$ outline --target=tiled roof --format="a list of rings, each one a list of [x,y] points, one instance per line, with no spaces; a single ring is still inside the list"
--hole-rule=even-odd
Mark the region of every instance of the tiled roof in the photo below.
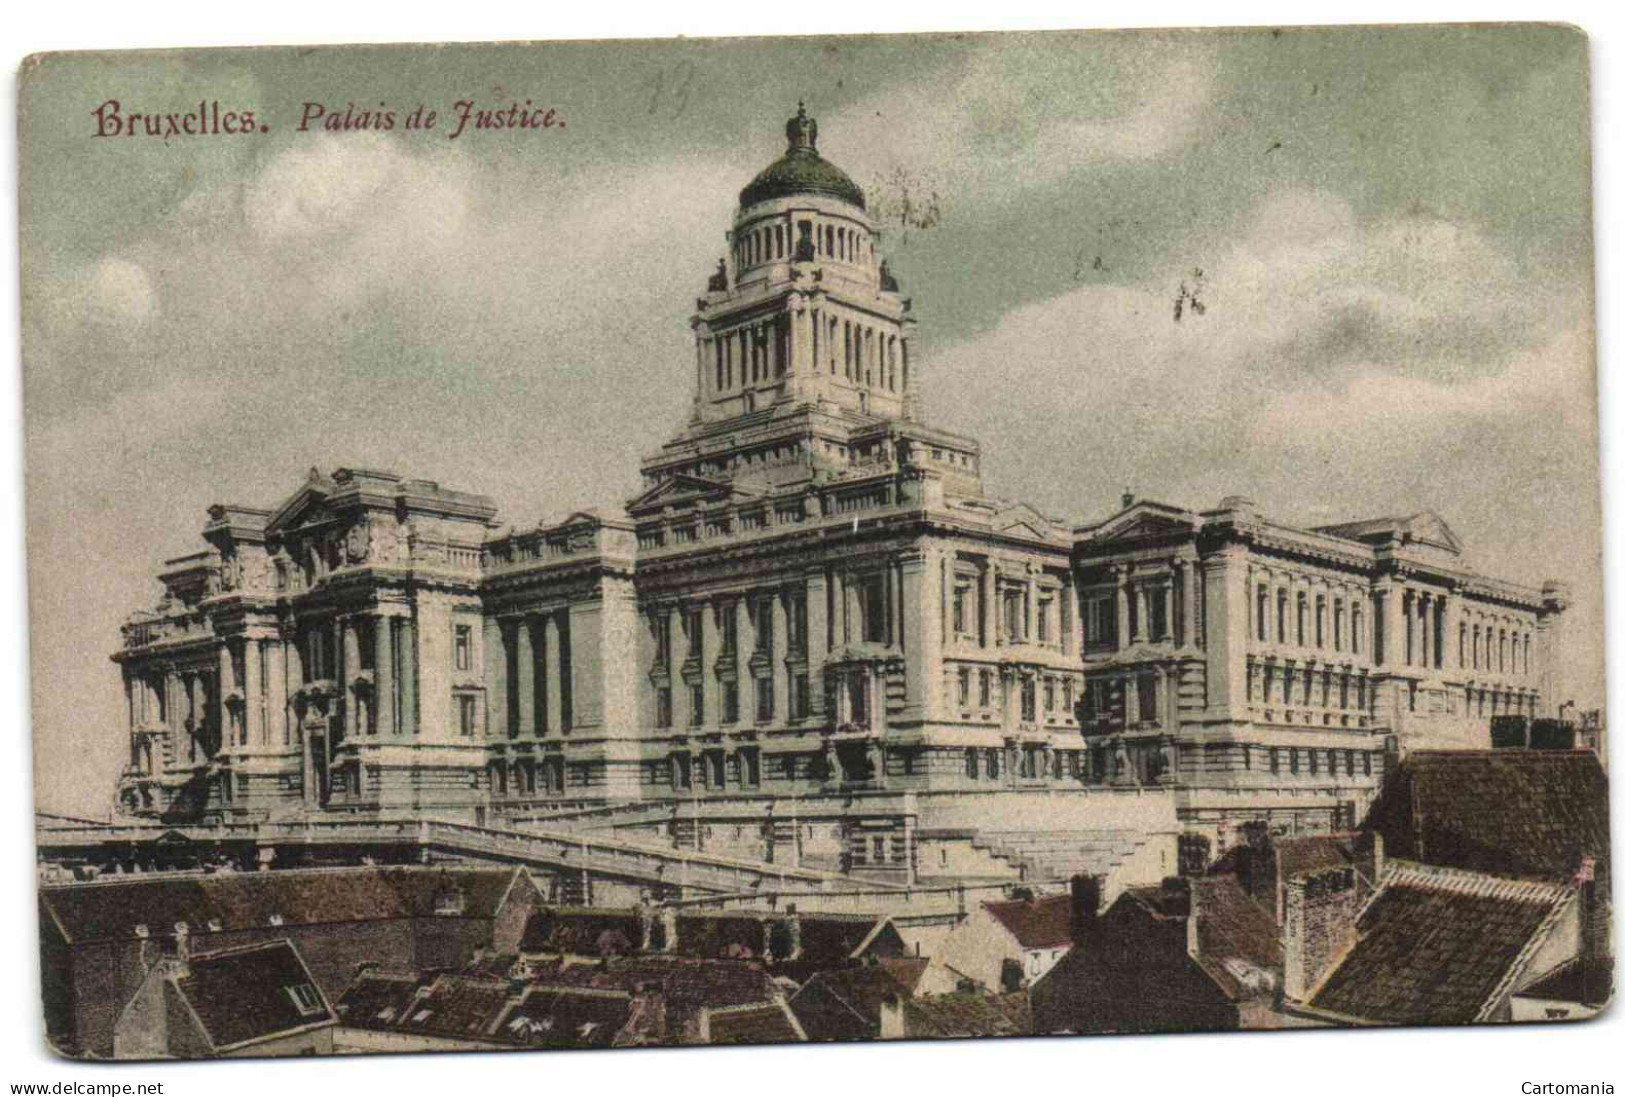
[[[750,915],[707,915],[679,915],[676,920],[677,934],[676,953],[685,956],[712,958],[748,959],[763,955],[768,930],[762,917]]]
[[[1032,899],[992,902],[984,902],[984,906],[997,922],[1006,928],[1024,948],[1035,949],[1071,945],[1071,898],[1066,893]]]
[[[529,1047],[603,1048],[612,1046],[633,1015],[633,997],[624,992],[548,986],[530,988],[520,1002],[501,1018],[495,1035],[503,1041]]]
[[[186,973],[175,978],[174,985],[202,1026],[216,1052],[321,1024],[332,1024],[336,1019],[292,943],[282,940],[192,957]],[[295,993],[305,997],[303,1009]]]
[[[1280,877],[1286,881],[1300,874],[1331,868],[1346,867],[1355,863],[1354,837],[1350,835],[1328,834],[1273,839],[1273,845]]]
[[[1611,1000],[1613,992],[1613,962],[1611,958],[1593,962],[1577,959],[1561,966],[1530,986],[1518,992],[1517,997],[1577,1003],[1582,1005],[1601,1008]]]
[[[1283,957],[1278,928],[1271,914],[1243,890],[1233,875],[1203,877],[1192,882],[1198,894],[1198,962],[1231,1001],[1240,1001],[1272,994],[1282,971]]]
[[[1499,879],[1481,874],[1403,867],[1391,873],[1358,920],[1354,945],[1308,997],[1310,1007],[1350,1019],[1393,1024],[1447,1024],[1486,1019],[1508,990],[1506,980],[1523,957],[1548,935],[1558,913],[1573,900],[1573,891],[1559,886]]]
[[[148,880],[138,878],[41,888],[41,900],[71,943],[135,938],[138,925],[154,936],[173,935],[177,923],[184,923],[196,934],[257,928],[436,916],[437,907],[452,909],[450,901],[460,895],[462,917],[488,919],[494,916],[522,870],[415,868],[394,867],[233,873]]]
[[[381,1030],[391,1029],[406,1014],[420,987],[428,985],[418,973],[393,973],[368,971],[360,974],[346,989],[334,1006],[342,1024],[350,1028]]]
[[[877,965],[886,970],[907,995],[916,994],[920,982],[929,967],[930,961],[922,957],[884,957],[877,960]]]
[[[527,953],[558,953],[589,956],[623,956],[637,950],[642,943],[644,931],[639,914],[625,909],[571,908],[548,908],[535,911],[528,919],[520,943],[521,951]]]
[[[960,993],[910,1000],[904,1005],[906,1034],[911,1038],[947,1038],[1033,1035],[1033,1024],[1029,998],[1026,990],[1002,995]]]
[[[1387,856],[1502,876],[1564,881],[1570,879],[1586,855],[1594,858],[1600,879],[1608,879],[1609,845],[1607,778],[1593,752],[1501,749],[1482,751],[1420,752],[1410,755],[1384,787],[1365,824],[1383,834]]]
[[[795,1018],[781,999],[772,1003],[712,1011],[708,1017],[709,1043],[715,1045],[805,1042],[806,1036]]]

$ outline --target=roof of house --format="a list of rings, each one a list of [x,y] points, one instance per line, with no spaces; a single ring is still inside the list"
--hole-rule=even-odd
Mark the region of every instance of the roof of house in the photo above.
[[[601,1048],[614,1046],[618,1037],[634,1017],[634,997],[625,991],[548,986],[528,988],[522,999],[498,1022],[496,1035],[504,1041],[531,1047]]]
[[[1385,785],[1365,824],[1383,834],[1388,856],[1500,876],[1565,881],[1571,878],[1585,857],[1591,857],[1605,880],[1609,861],[1608,780],[1595,754],[1587,750],[1565,751],[1500,749],[1479,751],[1415,752]]]
[[[1033,1035],[1033,1022],[1029,996],[1025,990],[1001,995],[986,995],[974,993],[959,993],[909,1000],[904,1004],[906,1033],[909,1037],[947,1038]]]
[[[1032,949],[1071,946],[1071,897],[1065,893],[1057,895],[1007,901],[984,902],[983,906],[1018,942],[1023,948]]]
[[[879,957],[876,962],[882,969],[886,970],[905,993],[912,996],[918,992],[920,982],[929,968],[931,960],[921,957],[904,957]]]
[[[528,919],[520,941],[520,951],[527,953],[557,953],[594,956],[623,956],[639,948],[644,932],[640,916],[634,910],[595,908],[543,908],[533,912]]]
[[[1356,860],[1353,835],[1339,834],[1325,834],[1273,839],[1278,873],[1282,879],[1290,879],[1301,874],[1352,865]]]
[[[1607,1004],[1613,996],[1613,962],[1611,958],[1593,961],[1577,958],[1555,969],[1539,980],[1517,993],[1516,997],[1574,1003],[1599,1008]]]
[[[393,867],[366,867],[345,869],[291,870],[146,879],[133,877],[41,888],[40,900],[69,943],[170,935],[183,922],[193,934],[282,926],[442,916],[493,919],[524,870]]]
[[[836,1001],[859,1020],[878,1027],[883,1005],[889,1000],[907,997],[911,991],[900,983],[886,965],[875,964],[817,973],[792,997],[792,1003],[821,993]]]
[[[805,1042],[807,1038],[799,1023],[782,998],[770,1003],[721,1009],[710,1011],[707,1020],[710,1044],[717,1045]]]
[[[1557,916],[1573,899],[1573,890],[1560,886],[1417,866],[1397,868],[1390,873],[1356,922],[1354,944],[1311,992],[1307,1004],[1317,1010],[1352,1020],[1394,1024],[1446,1024],[1486,1019],[1510,990],[1509,978],[1551,931]]]
[[[175,975],[173,985],[217,1052],[314,1027],[334,1024],[337,1018],[293,944],[285,939],[191,957],[183,974]],[[295,994],[305,997],[303,1005]]]
[[[1156,887],[1128,889],[1119,900],[1140,904],[1156,918],[1180,921],[1189,920],[1191,892],[1197,896],[1197,954],[1193,959],[1227,997],[1236,1002],[1272,994],[1282,971],[1283,957],[1278,928],[1271,914],[1244,890],[1234,875],[1224,874],[1162,883]]]

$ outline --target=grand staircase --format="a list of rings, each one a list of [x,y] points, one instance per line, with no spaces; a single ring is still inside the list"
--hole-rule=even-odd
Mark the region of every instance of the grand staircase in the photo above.
[[[980,829],[971,840],[971,845],[1016,867],[1024,882],[1040,883],[1065,881],[1076,875],[1110,876],[1150,841],[1146,835],[1130,830],[1059,831],[1055,830],[998,830]]]

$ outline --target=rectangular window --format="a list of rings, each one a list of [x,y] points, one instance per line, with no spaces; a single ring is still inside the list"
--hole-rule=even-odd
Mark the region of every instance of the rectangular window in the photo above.
[[[726,723],[737,723],[739,715],[739,690],[737,681],[729,680],[722,683],[722,707],[721,722]]]
[[[730,603],[718,609],[721,646],[721,651],[724,656],[736,655],[738,648],[737,605]]]
[[[688,789],[692,787],[692,772],[691,757],[686,753],[673,755],[672,780],[674,788],[683,789]]]
[[[1136,683],[1139,698],[1140,716],[1142,722],[1153,722],[1158,720],[1156,678],[1151,674],[1137,676]]]
[[[668,668],[672,665],[671,624],[669,615],[662,611],[657,613],[654,619],[654,634],[657,666]]]
[[[968,748],[965,752],[965,776],[971,779],[979,779],[979,751],[975,748]]]
[[[1363,774],[1368,777],[1372,775],[1373,766],[1372,759],[1372,752],[1363,752]]]
[[[1051,615],[1053,604],[1053,599],[1040,599],[1038,603],[1036,627],[1037,631],[1037,638],[1040,643],[1048,643],[1051,639]]]
[[[465,694],[458,697],[459,707],[459,721],[461,736],[466,737],[474,737],[476,732],[476,697]]]
[[[1054,711],[1055,705],[1055,679],[1046,677],[1044,687],[1044,708],[1046,712],[1050,712]]]
[[[1021,707],[1021,719],[1030,722],[1036,720],[1036,684],[1033,678],[1023,678],[1021,685],[1020,701]]]
[[[787,613],[788,627],[787,645],[790,655],[804,657],[807,652],[807,601],[805,593],[797,593],[791,597]]]
[[[756,678],[756,719],[758,723],[768,723],[772,721],[774,714],[775,701],[773,680],[769,677]]]
[[[309,1016],[323,1011],[322,1001],[314,986],[307,984],[299,984],[286,988],[297,1009],[301,1016]]]
[[[962,707],[969,706],[971,672],[969,668],[961,668],[958,672],[957,678],[958,686],[958,704]]]
[[[689,686],[690,708],[690,724],[695,727],[704,724],[704,688],[702,683],[694,683]]]
[[[661,728],[671,728],[673,720],[671,687],[662,685],[656,689],[656,716],[657,726]]]
[[[859,582],[858,589],[864,641],[871,643],[888,643],[886,592],[884,575],[877,574],[863,577]]]
[[[466,671],[470,669],[471,661],[471,626],[460,625],[455,627],[455,668],[460,671]]]
[[[1149,621],[1148,625],[1149,639],[1153,641],[1167,640],[1169,633],[1169,625],[1167,612],[1168,602],[1166,597],[1167,587],[1153,587],[1148,591],[1149,601]]]
[[[991,672],[983,669],[979,674],[979,683],[978,687],[979,707],[988,707],[991,703]]]
[[[1268,754],[1269,764],[1269,771],[1273,774],[1279,774],[1280,770],[1280,755],[1279,748],[1271,747]]]
[[[791,719],[799,720],[807,718],[810,712],[810,677],[806,674],[797,674],[792,681],[793,689]]]
[[[1291,773],[1296,774],[1299,772],[1299,753],[1297,748],[1289,748],[1289,767]]]
[[[1019,643],[1023,637],[1023,615],[1022,596],[1020,591],[1010,590],[1004,593],[1002,600],[1005,638],[1008,643]]]
[[[1088,603],[1086,620],[1087,642],[1092,645],[1116,644],[1118,636],[1118,625],[1115,594],[1091,599]]]
[[[952,615],[953,629],[956,634],[963,634],[967,632],[967,615],[966,611],[969,592],[968,585],[956,584],[954,590]]]
[[[755,653],[769,659],[773,658],[774,646],[774,627],[773,596],[760,598],[755,604],[755,620],[756,624]]]

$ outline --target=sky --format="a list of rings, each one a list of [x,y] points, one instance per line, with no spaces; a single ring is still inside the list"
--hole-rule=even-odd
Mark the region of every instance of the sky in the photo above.
[[[39,807],[104,814],[127,750],[115,650],[120,621],[157,601],[160,562],[196,550],[209,504],[279,505],[312,468],[375,467],[491,495],[514,526],[618,504],[637,492],[637,462],[684,422],[693,370],[688,316],[723,248],[740,187],[783,150],[783,123],[801,99],[819,122],[821,151],[865,188],[885,227],[882,244],[920,322],[916,353],[929,421],[981,438],[989,490],[1083,522],[1107,516],[1123,491],[1201,510],[1242,493],[1271,518],[1310,525],[1435,509],[1455,529],[1477,569],[1518,583],[1569,582],[1570,692],[1586,708],[1602,702],[1600,532],[1585,40],[1571,29],[1528,26],[731,40],[54,56],[24,70],[18,93],[26,484],[36,771],[81,775],[40,789]],[[246,136],[96,139],[94,110],[110,98],[125,112],[251,109],[270,132]],[[452,103],[552,106],[563,127],[447,136]],[[395,110],[395,131],[298,132],[305,102]],[[404,131],[404,116],[420,103],[443,116],[437,130]],[[1205,307],[1173,313],[1182,288]]]

